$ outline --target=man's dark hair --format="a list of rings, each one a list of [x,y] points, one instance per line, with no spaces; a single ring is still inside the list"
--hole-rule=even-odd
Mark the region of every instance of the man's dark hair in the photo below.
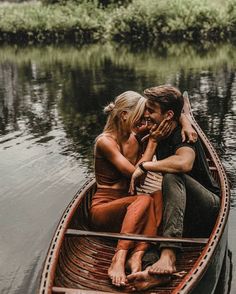
[[[183,107],[184,103],[184,99],[183,96],[180,91],[176,88],[172,86],[166,85],[162,85],[160,86],[149,88],[144,90],[145,95],[149,101],[156,102],[160,104],[161,112],[164,113],[168,111],[168,110],[172,110],[174,113],[174,120],[178,120],[181,114]]]

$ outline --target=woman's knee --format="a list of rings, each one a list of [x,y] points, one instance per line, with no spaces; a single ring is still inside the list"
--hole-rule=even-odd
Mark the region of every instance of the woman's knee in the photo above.
[[[154,205],[154,201],[152,197],[149,195],[139,195],[137,199],[138,205],[144,209],[148,209],[150,207]]]

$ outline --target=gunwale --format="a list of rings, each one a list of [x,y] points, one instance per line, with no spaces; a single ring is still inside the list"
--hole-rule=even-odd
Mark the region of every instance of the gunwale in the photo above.
[[[165,293],[180,293],[182,294],[189,293],[194,289],[206,272],[215,253],[217,246],[221,239],[227,223],[229,211],[230,191],[229,186],[224,168],[215,150],[202,130],[195,120],[191,110],[189,102],[187,98],[184,111],[191,121],[197,131],[200,138],[205,146],[213,164],[213,173],[220,183],[222,197],[220,211],[215,225],[207,243],[195,262],[193,267],[185,276],[175,288]],[[95,180],[90,177],[73,198],[67,207],[59,223],[49,248],[42,273],[39,294],[52,293],[70,293],[77,294],[86,293],[90,294],[103,292],[86,289],[77,289],[55,286],[54,282],[56,270],[62,245],[65,240],[65,236],[73,217],[84,198],[88,194],[92,195],[96,189]],[[152,293],[159,293],[155,289]],[[110,292],[105,293],[115,293],[115,290]],[[89,202],[85,205],[89,206]]]

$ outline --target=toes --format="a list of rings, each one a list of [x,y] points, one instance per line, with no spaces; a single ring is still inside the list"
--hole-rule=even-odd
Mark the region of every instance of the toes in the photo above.
[[[132,274],[131,274],[127,276],[128,281],[131,282],[135,280],[135,276]]]
[[[118,287],[123,287],[127,285],[127,281],[126,277],[117,276],[113,276],[112,279],[112,284]]]

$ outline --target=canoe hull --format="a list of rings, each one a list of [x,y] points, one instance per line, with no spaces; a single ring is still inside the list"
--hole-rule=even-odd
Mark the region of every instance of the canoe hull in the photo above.
[[[218,283],[222,268],[228,249],[228,226],[227,224],[220,240],[221,241],[219,241],[214,254],[205,273],[201,279],[199,281],[196,287],[189,293],[194,294],[205,293],[210,294],[214,294]]]

